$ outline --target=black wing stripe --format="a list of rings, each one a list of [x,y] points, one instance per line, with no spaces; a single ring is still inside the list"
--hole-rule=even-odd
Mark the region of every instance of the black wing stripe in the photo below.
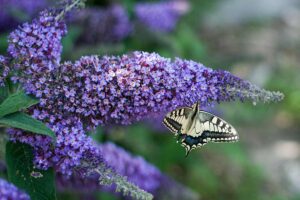
[[[180,124],[174,120],[170,118],[166,118],[166,119],[170,125],[171,124],[175,129],[180,130],[181,128],[181,124]]]
[[[177,132],[181,130],[181,127],[182,125],[174,120],[168,117],[165,117],[164,122],[165,125],[171,130],[175,132]]]
[[[188,117],[190,112],[191,112],[191,108],[185,107],[183,108],[177,109],[170,112],[166,115],[163,121],[163,124],[171,131],[175,133],[178,133],[181,129],[182,125]]]
[[[178,109],[171,112],[170,113],[169,117],[174,119],[175,118],[181,116],[183,116],[187,118],[189,111],[187,109],[183,108],[182,109]]]
[[[223,122],[223,126],[222,124],[221,128],[223,131],[227,125],[227,124]]]

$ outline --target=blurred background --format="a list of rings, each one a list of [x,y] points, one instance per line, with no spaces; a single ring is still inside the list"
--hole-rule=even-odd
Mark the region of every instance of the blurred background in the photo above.
[[[141,13],[149,12],[149,16],[153,16],[155,12],[167,13],[170,7],[177,12],[173,16],[175,21],[168,22],[168,16],[158,18],[146,19],[139,15],[137,5],[147,1],[129,0],[122,1],[96,0],[88,0],[86,9],[75,16],[68,16],[69,32],[64,39],[63,60],[76,60],[85,55],[118,55],[135,50],[154,51],[166,57],[179,57],[194,60],[214,69],[225,69],[242,78],[250,81],[269,90],[279,90],[285,94],[285,99],[278,104],[244,103],[235,102],[218,104],[210,110],[235,126],[240,135],[240,143],[218,144],[210,144],[194,151],[185,159],[185,149],[177,144],[174,137],[158,121],[140,123],[125,127],[111,127],[99,128],[93,137],[100,142],[112,141],[135,155],[140,155],[158,167],[161,171],[190,188],[203,199],[260,199],[265,200],[300,199],[300,66],[300,0],[182,0],[164,7],[148,8]],[[0,9],[0,54],[6,54],[8,33],[19,24],[32,18],[42,9],[53,4],[53,1],[26,1],[15,2],[9,9]],[[119,198],[107,193],[90,194],[86,199],[91,198],[108,200]],[[59,194],[60,199],[84,199],[84,193],[79,196],[70,192]],[[168,1],[150,1],[155,4]]]

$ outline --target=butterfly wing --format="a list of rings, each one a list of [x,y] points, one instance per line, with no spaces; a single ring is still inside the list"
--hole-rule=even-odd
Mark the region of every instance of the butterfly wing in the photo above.
[[[202,130],[201,135],[204,141],[221,142],[234,142],[238,141],[239,137],[237,132],[233,126],[224,120],[210,113],[204,111],[200,111],[198,115],[198,118],[202,126]]]
[[[186,155],[193,149],[204,145],[210,141],[215,142],[234,142],[238,141],[239,137],[237,132],[234,127],[224,120],[210,113],[203,111],[199,111],[198,116],[194,119],[191,127],[188,133],[182,137],[181,143],[185,147],[187,152]]]
[[[172,111],[168,113],[165,117],[163,121],[163,124],[172,132],[176,134],[176,135],[180,133],[181,128],[186,122],[187,124],[189,119],[188,118],[189,114],[192,112],[192,108],[186,107],[182,107],[184,108],[179,108]]]

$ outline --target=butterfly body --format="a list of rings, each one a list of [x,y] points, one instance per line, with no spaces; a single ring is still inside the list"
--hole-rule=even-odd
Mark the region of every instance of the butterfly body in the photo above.
[[[186,150],[186,156],[193,149],[204,145],[208,143],[209,141],[214,142],[234,142],[238,141],[239,137],[234,127],[222,119],[210,113],[203,111],[199,110],[199,105],[197,103],[190,107],[179,108],[172,111],[166,115],[163,121],[164,125],[172,132],[177,136],[177,140]]]

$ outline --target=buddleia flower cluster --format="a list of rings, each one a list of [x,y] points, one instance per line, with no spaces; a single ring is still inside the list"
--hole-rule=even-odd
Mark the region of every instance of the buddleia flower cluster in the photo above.
[[[161,199],[168,197],[167,199],[198,199],[198,195],[189,190],[185,187],[177,183],[170,178],[164,175],[154,166],[149,163],[143,158],[139,156],[134,156],[125,150],[110,142],[108,142],[97,146],[102,153],[103,159],[109,166],[113,170],[124,177],[127,177],[128,181],[137,185],[143,190],[147,191],[154,195],[156,198]],[[111,174],[109,180],[104,176],[107,166],[103,169],[100,165],[91,175],[83,177],[75,173],[70,177],[60,176],[57,177],[57,184],[60,191],[74,191],[78,190],[85,191],[96,191],[100,189],[104,191],[113,191],[117,188],[128,190],[123,184],[118,185],[114,184],[110,186],[105,186],[105,187],[97,185],[99,178],[101,182],[111,181]],[[119,179],[121,178],[116,176],[115,179]],[[135,192],[134,196],[139,196]],[[118,181],[122,181],[122,179]]]
[[[0,178],[0,199],[3,200],[30,200],[30,199],[29,195],[28,195],[24,192],[18,189],[17,187],[3,179]]]
[[[278,101],[282,98],[281,94],[258,89],[250,83],[242,80],[226,71],[213,70],[193,61],[185,60],[178,58],[174,60],[162,57],[155,53],[135,52],[121,56],[86,56],[75,62],[68,62],[60,63],[61,44],[60,40],[66,32],[64,21],[56,21],[52,13],[42,12],[39,18],[30,23],[26,23],[9,35],[9,54],[15,60],[14,67],[18,72],[13,79],[22,83],[26,92],[35,96],[40,99],[40,104],[31,110],[32,114],[52,126],[56,123],[61,123],[60,120],[65,120],[72,116],[80,124],[84,124],[88,129],[92,129],[99,125],[122,124],[129,124],[143,119],[147,116],[169,111],[179,106],[190,105],[198,100],[203,107],[215,102],[228,101],[237,99],[246,100]]]
[[[41,105],[50,112],[57,113],[68,113],[77,116],[85,122],[89,127],[93,128],[98,125],[119,124],[126,125],[140,120],[152,114],[156,114],[169,111],[179,106],[186,105],[190,105],[198,100],[203,107],[215,102],[230,101],[238,99],[243,100],[249,99],[253,101],[279,101],[282,97],[281,93],[269,92],[259,89],[249,82],[244,81],[228,72],[219,70],[213,70],[193,61],[185,60],[178,58],[174,60],[162,57],[155,53],[140,52],[138,51],[120,56],[106,56],[102,57],[94,56],[87,56],[83,57],[74,63],[68,62],[61,64],[57,70],[51,71],[48,75],[36,73],[35,76],[42,76],[42,84],[39,80],[28,79],[22,78],[25,89],[28,93],[32,94],[41,99]],[[33,70],[31,64],[29,70]],[[21,70],[26,72],[28,68]],[[45,75],[51,78],[46,79]]]
[[[97,172],[101,179],[101,183],[106,184],[113,180],[119,190],[125,192],[130,190],[132,194],[138,194],[137,187],[129,182],[137,184],[140,188],[151,191],[156,190],[162,175],[157,169],[150,166],[137,157],[133,159],[116,146],[109,144],[103,145],[101,148],[85,133],[100,125],[102,126],[118,124],[127,125],[147,118],[163,114],[179,106],[191,105],[197,101],[203,106],[207,106],[225,101],[245,100],[269,102],[282,100],[283,96],[280,92],[269,92],[237,77],[226,71],[214,70],[194,61],[179,58],[173,59],[165,58],[155,53],[138,51],[118,56],[85,56],[74,62],[66,61],[61,63],[61,39],[67,33],[63,15],[79,3],[79,0],[68,1],[65,6],[57,10],[53,9],[41,12],[39,16],[30,23],[25,23],[10,34],[8,41],[8,58],[1,61],[6,66],[10,66],[13,81],[21,84],[26,93],[34,96],[40,99],[40,103],[30,108],[27,112],[37,119],[41,120],[55,132],[57,140],[53,149],[50,138],[15,129],[10,129],[9,133],[11,141],[18,141],[29,144],[34,147],[34,164],[41,169],[54,168],[59,175],[71,178],[75,170],[87,168],[82,167],[83,163],[93,163],[93,169],[87,171]],[[150,180],[144,183],[144,179]],[[137,170],[135,174],[131,172]]]

